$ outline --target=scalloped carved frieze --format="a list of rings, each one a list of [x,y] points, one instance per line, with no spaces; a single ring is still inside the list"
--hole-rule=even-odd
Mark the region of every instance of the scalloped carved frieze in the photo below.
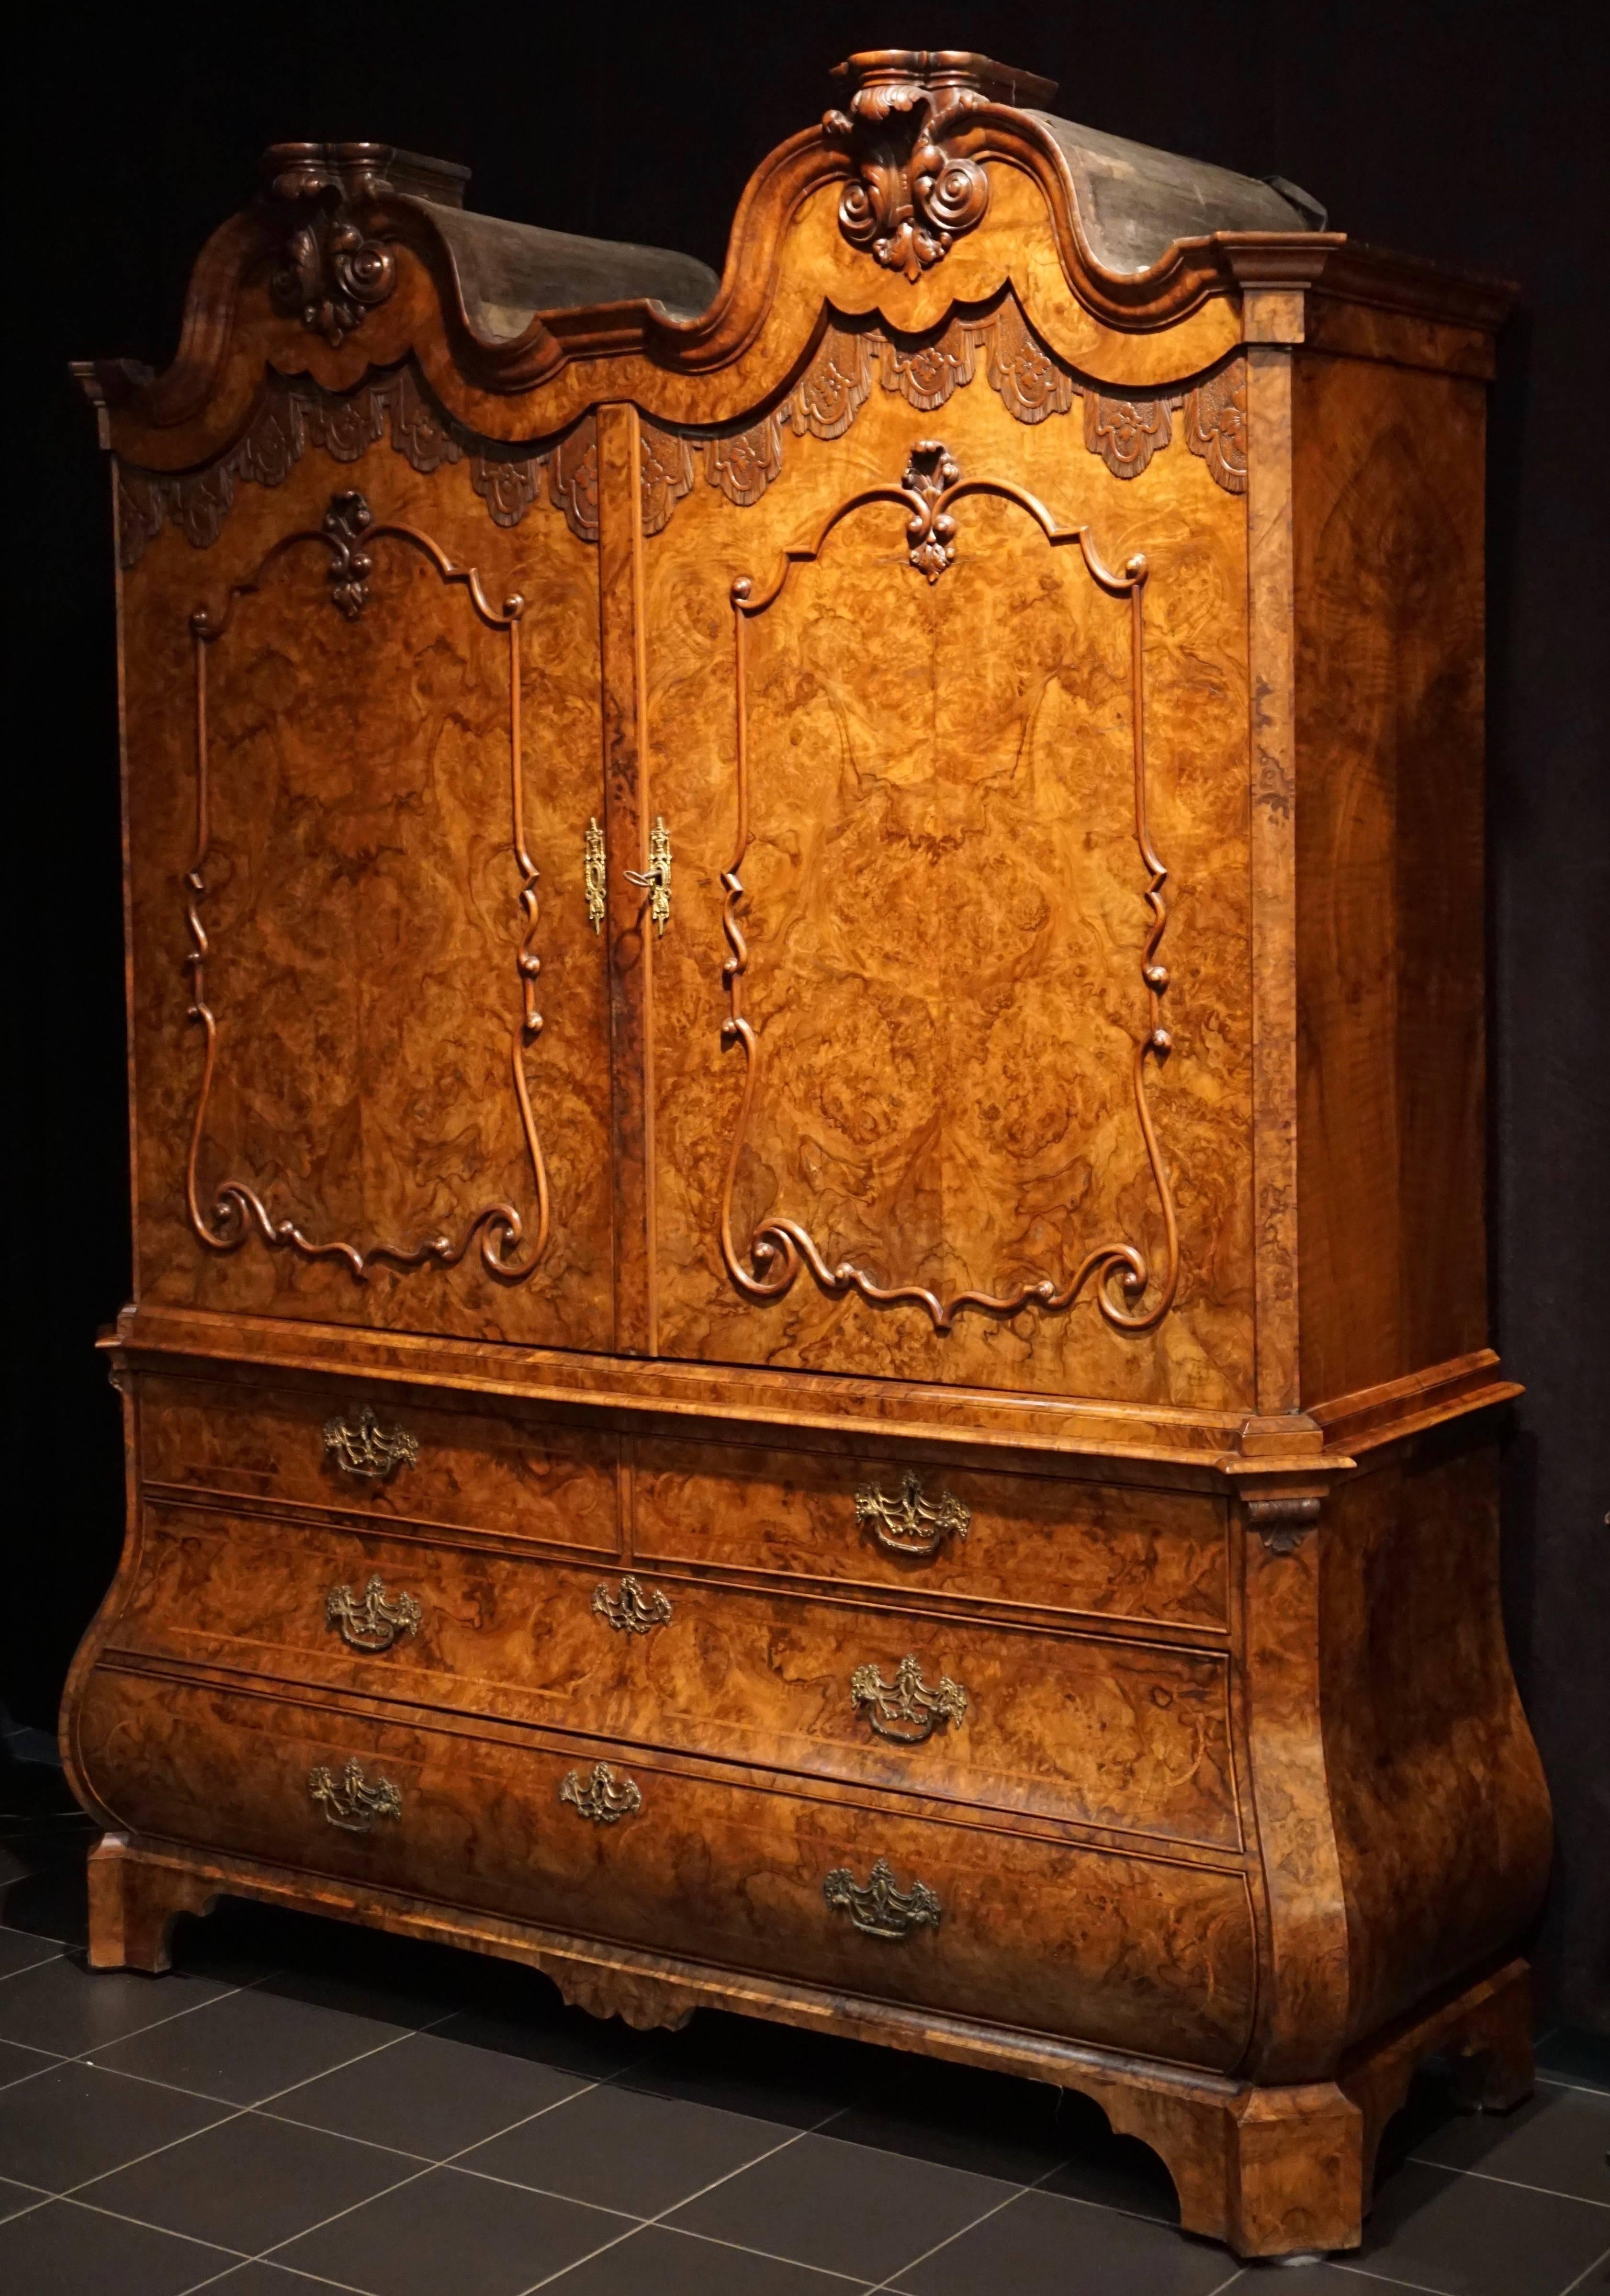
[[[1180,430],[1189,452],[1203,459],[1217,484],[1232,494],[1244,495],[1247,484],[1244,369],[1239,359],[1184,395]]]
[[[423,390],[412,368],[404,366],[340,398],[326,394],[305,378],[272,378],[242,435],[223,455],[201,470],[169,475],[119,465],[120,560],[126,570],[135,565],[167,524],[176,525],[195,548],[207,548],[218,538],[241,482],[272,488],[282,484],[311,446],[341,463],[353,463],[390,432],[392,447],[423,475],[469,458],[471,483],[498,527],[514,527],[544,496],[544,470],[549,471],[548,498],[580,539],[595,543],[597,537],[596,453],[590,416],[554,447],[525,454],[478,440],[448,418]]]
[[[1088,392],[1084,396],[1084,434],[1087,449],[1099,455],[1115,477],[1130,480],[1143,473],[1156,452],[1168,446],[1171,438],[1171,422],[1167,400],[1129,400]]]
[[[803,374],[773,412],[741,432],[716,439],[644,423],[641,468],[644,533],[658,535],[691,485],[701,455],[708,480],[739,507],[758,502],[783,469],[784,434],[834,440],[847,433],[877,383],[922,414],[936,412],[981,373],[1015,420],[1030,426],[1068,414],[1082,400],[1084,443],[1120,480],[1138,478],[1174,437],[1174,416],[1181,414],[1185,442],[1205,463],[1216,483],[1231,494],[1245,493],[1244,388],[1238,359],[1190,390],[1154,398],[1133,398],[1094,391],[1077,378],[1037,336],[1010,294],[995,311],[978,320],[954,321],[927,342],[893,338],[876,327],[827,327]]]
[[[1049,352],[1029,325],[1014,298],[1008,295],[997,310],[989,341],[987,379],[1014,418],[1026,425],[1035,425],[1053,415],[1067,414],[1080,393],[1070,372]]]

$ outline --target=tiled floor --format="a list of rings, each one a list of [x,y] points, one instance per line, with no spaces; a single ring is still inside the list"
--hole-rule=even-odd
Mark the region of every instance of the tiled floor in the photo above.
[[[242,1906],[181,1928],[175,1975],[89,1975],[83,1968],[83,1858],[90,1836],[42,1765],[11,1762],[0,1841],[0,2286],[21,2296],[309,2296],[327,2287],[381,2296],[1190,2296],[1252,2295],[1263,2272],[1173,2229],[1173,2192],[1154,2159],[1075,2095],[704,2013],[680,2034],[644,2037],[566,2011],[551,1988],[528,1972]],[[1578,2034],[1544,2040],[1536,2099],[1506,2120],[1458,2118],[1430,2080],[1395,2125],[1364,2249],[1343,2261],[1284,2271],[1279,2296],[1368,2296],[1370,2285],[1459,2296],[1557,2296],[1610,2289],[1610,2051]]]

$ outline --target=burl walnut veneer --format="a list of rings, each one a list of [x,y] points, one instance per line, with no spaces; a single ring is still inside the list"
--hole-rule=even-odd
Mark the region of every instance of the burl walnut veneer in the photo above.
[[[173,1916],[236,1892],[524,1960],[596,2013],[674,2025],[707,2003],[1067,2084],[1162,2153],[1189,2227],[1261,2256],[1356,2243],[1379,2133],[1423,2056],[1462,2056],[1474,2101],[1513,2103],[1531,2079],[1522,1933],[1544,1885],[1548,1812],[1498,1616],[1495,1410],[1514,1393],[1487,1345],[1481,1152],[1483,399],[1505,291],[1354,246],[1302,194],[1129,146],[1048,116],[1049,86],[965,54],[853,58],[836,108],[763,163],[741,205],[726,271],[472,216],[461,170],[375,144],[276,146],[258,199],[203,250],[169,371],[83,369],[116,472],[137,1291],[107,1345],[127,1418],[128,1546],[71,1678],[63,1738],[77,1792],[107,1830],[92,1862],[92,1961],[161,1969]]]

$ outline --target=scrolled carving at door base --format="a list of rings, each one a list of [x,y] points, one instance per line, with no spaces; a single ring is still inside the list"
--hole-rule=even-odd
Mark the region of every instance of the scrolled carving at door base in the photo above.
[[[456,1267],[475,1244],[486,1274],[506,1283],[522,1283],[533,1273],[546,1249],[550,1227],[549,1183],[521,1055],[543,1026],[535,1004],[538,870],[525,846],[517,631],[525,601],[516,593],[493,607],[474,568],[457,567],[431,537],[406,524],[375,521],[365,496],[351,488],[333,497],[320,529],[297,529],[272,544],[252,574],[232,586],[218,613],[200,607],[191,617],[196,720],[197,824],[195,851],[183,881],[190,945],[183,964],[191,992],[185,1017],[203,1030],[203,1064],[185,1162],[185,1206],[193,1233],[208,1250],[222,1255],[240,1250],[254,1234],[271,1250],[290,1250],[301,1259],[342,1262],[360,1282],[383,1263],[401,1271]],[[312,1239],[292,1218],[275,1217],[253,1185],[232,1177],[216,1185],[203,1208],[200,1160],[218,1055],[219,1023],[206,997],[206,967],[211,947],[201,916],[211,837],[209,785],[208,655],[230,627],[239,600],[256,593],[270,567],[291,550],[313,544],[325,550],[333,600],[346,618],[356,620],[367,605],[373,546],[383,540],[398,542],[424,557],[445,584],[463,586],[481,624],[507,636],[513,851],[522,882],[515,902],[522,930],[513,962],[523,1009],[511,1038],[512,1080],[538,1200],[536,1234],[523,1257],[527,1226],[516,1206],[498,1200],[472,1212],[456,1241],[439,1231],[412,1244]]]
[[[1087,526],[1061,527],[1033,495],[1006,480],[965,478],[943,442],[925,439],[913,448],[902,485],[861,488],[830,510],[812,541],[789,545],[772,580],[760,591],[748,575],[733,580],[737,834],[734,860],[723,875],[723,930],[730,952],[722,970],[729,1006],[720,1037],[743,1052],[744,1078],[719,1206],[719,1241],[727,1275],[743,1297],[759,1305],[782,1300],[804,1269],[830,1297],[854,1292],[873,1307],[913,1304],[926,1311],[937,1332],[947,1333],[965,1309],[1010,1320],[1030,1307],[1061,1314],[1090,1285],[1102,1318],[1114,1330],[1138,1333],[1156,1328],[1173,1304],[1179,1275],[1179,1222],[1146,1091],[1147,1068],[1166,1059],[1173,1046],[1162,1005],[1171,975],[1158,955],[1168,922],[1163,889],[1169,873],[1152,845],[1147,820],[1142,601],[1149,568],[1143,554],[1133,554],[1116,573],[1098,556]],[[1149,918],[1137,967],[1146,1000],[1146,1028],[1133,1044],[1132,1102],[1164,1230],[1163,1264],[1157,1276],[1138,1246],[1128,1242],[1097,1244],[1061,1283],[1049,1275],[1025,1280],[1001,1294],[971,1290],[943,1300],[924,1284],[883,1283],[848,1259],[831,1264],[803,1225],[778,1211],[761,1219],[741,1253],[733,1232],[734,1198],[760,1073],[760,1039],[743,1008],[743,982],[750,955],[741,917],[747,896],[742,874],[750,843],[746,628],[780,598],[796,568],[814,562],[841,519],[877,503],[895,505],[906,514],[908,561],[932,586],[955,561],[959,540],[956,505],[980,494],[1013,504],[1031,517],[1052,548],[1074,545],[1097,586],[1128,603],[1131,677],[1133,835],[1146,881],[1141,898]]]

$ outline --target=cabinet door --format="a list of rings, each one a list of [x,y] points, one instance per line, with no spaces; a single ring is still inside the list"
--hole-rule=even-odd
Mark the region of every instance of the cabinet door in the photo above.
[[[1244,504],[1179,444],[1125,480],[1087,447],[1077,391],[1032,423],[1011,410],[964,329],[952,364],[931,353],[916,406],[897,347],[859,352],[862,405],[836,437],[812,434],[808,395],[739,440],[645,442],[691,484],[645,549],[649,775],[673,851],[676,910],[654,955],[659,1332],[664,1352],[984,1384],[1232,1406],[1247,1393],[1250,1298]]]
[[[588,912],[584,872],[587,830],[602,809],[596,548],[511,464],[501,493],[464,457],[422,471],[377,435],[356,458],[308,445],[278,486],[244,483],[205,550],[169,525],[126,578],[125,648],[131,839],[140,1286],[144,1296],[203,1306],[593,1347],[609,1344],[608,1074],[603,944]]]

